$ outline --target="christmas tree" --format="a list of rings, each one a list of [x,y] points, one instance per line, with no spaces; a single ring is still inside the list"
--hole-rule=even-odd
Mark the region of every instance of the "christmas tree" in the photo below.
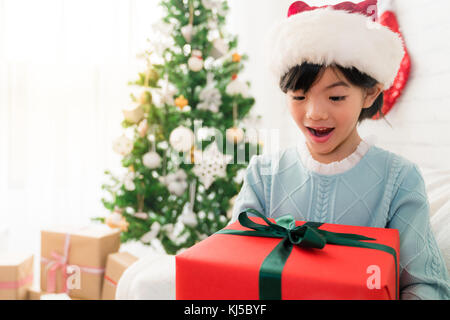
[[[229,221],[234,199],[242,186],[245,170],[251,157],[261,153],[261,145],[255,132],[244,128],[242,120],[247,119],[255,100],[248,94],[250,83],[239,80],[238,75],[249,56],[237,53],[238,38],[227,33],[224,29],[229,8],[225,0],[164,0],[159,3],[164,9],[164,18],[152,27],[148,50],[140,56],[146,60],[146,68],[135,80],[129,83],[135,90],[131,95],[132,105],[123,111],[124,117],[122,125],[128,134],[123,133],[113,144],[113,150],[123,156],[122,160],[123,174],[117,176],[108,170],[104,172],[111,180],[101,186],[109,196],[102,199],[103,204],[110,212],[107,217],[93,218],[114,227],[122,228],[121,241],[137,240],[171,254],[175,254],[225,227]]]

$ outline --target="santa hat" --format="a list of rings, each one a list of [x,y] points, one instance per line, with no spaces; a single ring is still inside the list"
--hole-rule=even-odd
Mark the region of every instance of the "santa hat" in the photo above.
[[[372,77],[384,85],[384,90],[391,87],[399,70],[402,59],[405,53],[402,39],[398,34],[377,22],[377,0],[367,0],[357,4],[347,1],[332,6],[312,7],[302,1],[293,2],[288,11],[288,18],[281,21],[273,26],[267,38],[267,62],[277,81],[294,66],[307,62],[329,66],[334,63],[344,67],[354,67]]]

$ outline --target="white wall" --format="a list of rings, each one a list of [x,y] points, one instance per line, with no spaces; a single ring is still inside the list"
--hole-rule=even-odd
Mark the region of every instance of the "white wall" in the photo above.
[[[449,168],[450,148],[450,135],[448,131],[450,120],[450,90],[446,89],[450,81],[450,61],[446,59],[450,54],[450,21],[448,17],[450,1],[442,0],[392,0],[397,10],[397,15],[412,61],[412,68],[409,82],[403,94],[393,109],[386,117],[392,128],[383,120],[374,121],[368,120],[360,126],[359,132],[362,137],[376,134],[378,146],[402,155],[423,167]],[[248,0],[244,1],[230,0],[231,13],[229,19],[230,30],[239,34],[240,49],[250,57],[242,77],[252,82],[252,94],[258,99],[253,112],[263,115],[260,128],[274,128],[279,129],[282,147],[291,145],[303,137],[290,117],[286,105],[284,94],[276,87],[270,86],[267,81],[269,74],[263,64],[263,39],[272,21],[285,17],[292,0]],[[333,0],[323,1],[306,0],[309,5],[317,6],[342,2]]]

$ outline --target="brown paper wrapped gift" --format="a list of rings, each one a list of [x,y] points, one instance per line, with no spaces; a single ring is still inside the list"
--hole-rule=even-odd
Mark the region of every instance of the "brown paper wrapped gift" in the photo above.
[[[107,260],[106,269],[103,285],[102,298],[104,300],[114,300],[117,286],[117,284],[124,271],[136,261],[139,259],[128,252],[120,252],[118,253],[114,253],[109,255]]]
[[[120,244],[120,229],[112,229],[103,225],[90,225],[92,226],[82,227],[61,226],[41,231],[41,290],[50,293],[59,293],[64,292],[68,293],[71,298],[77,298],[98,300],[101,299],[101,295],[103,280],[107,257],[111,253],[118,252]]]
[[[32,285],[33,279],[33,255],[29,254],[4,253],[0,255],[0,300],[22,300],[27,298],[27,289]]]
[[[27,300],[40,300],[40,298],[43,293],[38,289],[34,288],[28,288],[27,291]]]

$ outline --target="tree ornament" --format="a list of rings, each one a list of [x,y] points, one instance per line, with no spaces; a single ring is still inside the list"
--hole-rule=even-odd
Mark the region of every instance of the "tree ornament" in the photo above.
[[[217,30],[219,26],[218,25],[218,20],[215,18],[211,18],[206,22],[206,26],[208,30]]]
[[[223,39],[222,38],[218,38],[214,40],[213,41],[213,46],[211,51],[210,54],[214,59],[218,59],[226,54],[229,50],[229,46],[227,42]]]
[[[189,102],[188,101],[184,96],[185,95],[181,95],[175,99],[175,106],[176,106],[182,110],[183,110],[183,108],[187,106]]]
[[[206,9],[219,11],[222,5],[222,0],[203,0],[201,1],[203,5]]]
[[[149,41],[149,49],[152,54],[158,56],[156,57],[162,58],[166,49],[173,47],[175,42],[172,36],[175,26],[173,23],[167,23],[163,21],[159,21],[152,24],[149,32],[152,36],[153,41]]]
[[[220,91],[214,85],[214,75],[211,73],[207,73],[207,84],[205,88],[200,92],[199,96],[200,102],[197,106],[197,109],[202,110],[209,110],[213,112],[218,112],[219,108],[222,103],[222,97]]]
[[[234,53],[232,56],[232,62],[233,62],[237,63],[241,61],[242,56],[237,53]]]
[[[187,177],[187,176],[184,170],[182,169],[178,169],[175,173],[171,173],[166,176],[160,177],[159,176],[159,181],[165,185],[168,189],[170,193],[179,196],[183,195],[183,194],[188,186],[187,181],[186,183]]]
[[[226,130],[226,138],[229,142],[237,144],[241,142],[243,140],[244,136],[244,132],[241,128],[237,127],[233,127]]]
[[[226,93],[231,96],[241,94],[244,98],[248,96],[248,93],[249,89],[247,84],[237,79],[237,75],[236,74],[232,76],[232,81],[227,85],[226,89]]]
[[[404,49],[404,56],[401,62],[400,68],[392,86],[388,89],[384,91],[384,102],[381,111],[384,115],[388,114],[395,104],[398,99],[401,95],[409,79],[411,68],[411,62],[409,53],[403,36],[401,32],[395,11],[393,3],[391,0],[383,0],[379,6],[379,23],[387,27],[399,35],[402,40]],[[381,118],[380,111],[371,118],[376,120]]]
[[[142,105],[149,104],[152,102],[152,96],[150,91],[149,90],[146,90],[142,91],[139,99],[139,103]]]
[[[133,149],[133,141],[128,138],[127,138],[124,133],[123,135],[116,139],[113,143],[113,150],[117,153],[123,156],[124,156],[130,153]]]
[[[179,126],[172,131],[169,138],[169,141],[174,150],[178,151],[179,152],[185,152],[189,151],[194,143],[195,139],[194,132],[193,134],[192,130],[183,126]]]
[[[189,69],[195,72],[201,71],[203,69],[204,63],[202,55],[202,52],[199,50],[192,50],[192,52],[191,56],[188,61],[188,65]]]
[[[114,211],[105,219],[105,223],[111,228],[120,228],[121,231],[127,231],[129,224],[123,216],[119,213],[115,211]]]
[[[144,137],[146,136],[148,131],[149,127],[147,119],[143,119],[139,124],[137,129],[139,136],[143,138]]]
[[[150,151],[143,155],[142,161],[144,165],[145,166],[150,169],[154,169],[160,167],[161,163],[161,158],[157,152],[153,151]]]
[[[130,171],[125,174],[123,178],[123,182],[124,188],[128,191],[133,191],[135,190],[135,186],[134,179],[136,178],[136,174],[133,168],[133,171]]]
[[[159,222],[155,221],[156,222],[153,222],[150,228],[150,231],[149,231],[143,235],[140,239],[141,242],[145,243],[149,243],[154,239],[156,238],[158,234],[161,229],[161,226]]]
[[[226,167],[229,162],[233,159],[233,156],[224,154],[218,150],[216,142],[214,141],[206,148],[204,152],[200,152],[195,158],[195,163],[193,171],[199,178],[199,179],[207,190],[217,177],[226,177]]]
[[[193,31],[193,25],[191,24],[189,24],[181,28],[181,32],[187,43],[190,43],[192,39]]]
[[[176,245],[180,245],[186,241],[189,236],[189,232],[182,233],[185,229],[185,227],[183,223],[179,220],[177,220],[170,232],[166,232],[167,235],[170,240]]]
[[[123,111],[122,109],[125,120],[126,120],[133,123],[137,123],[142,120],[142,119],[144,116],[144,111],[142,107],[142,105],[136,105],[124,110]]]
[[[178,221],[181,221],[183,224],[193,228],[194,227],[196,227],[198,223],[196,214],[193,212],[193,208],[195,199],[196,187],[196,180],[195,180],[189,184],[189,202],[185,203],[181,214],[178,218]]]
[[[174,105],[174,96],[177,92],[178,91],[176,87],[168,81],[167,74],[164,79],[160,79],[157,84],[159,88],[153,89],[154,94],[153,97],[153,101],[156,107],[162,107],[166,104],[170,105]]]

